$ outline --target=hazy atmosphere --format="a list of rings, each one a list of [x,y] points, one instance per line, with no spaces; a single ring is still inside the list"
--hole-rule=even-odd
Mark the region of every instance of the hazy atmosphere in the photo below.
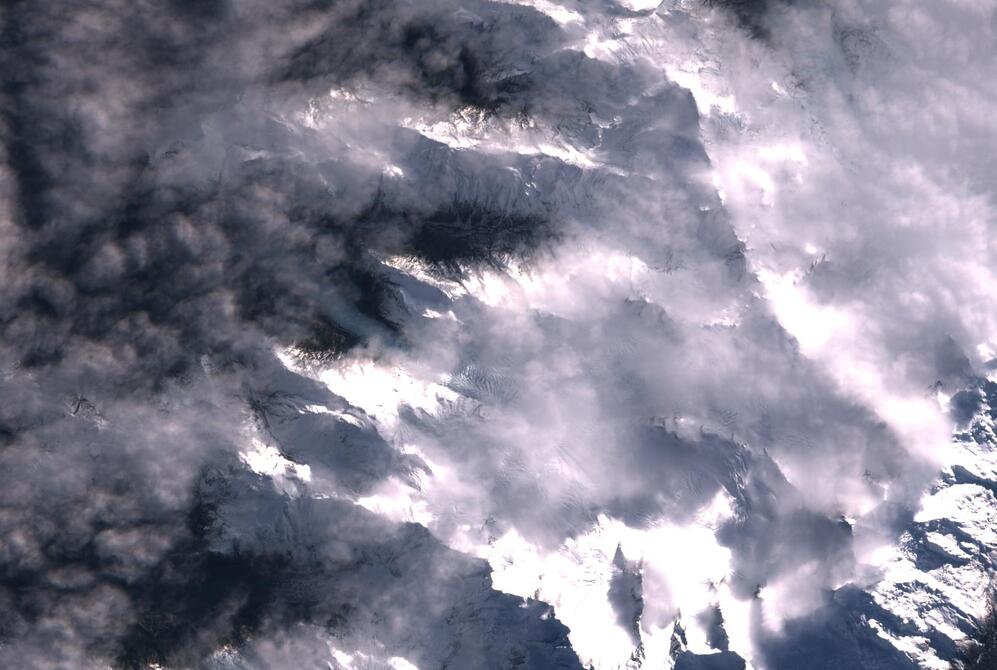
[[[997,551],[997,8],[988,0],[17,0],[0,9],[0,668],[78,670],[984,670],[997,667],[993,581]]]

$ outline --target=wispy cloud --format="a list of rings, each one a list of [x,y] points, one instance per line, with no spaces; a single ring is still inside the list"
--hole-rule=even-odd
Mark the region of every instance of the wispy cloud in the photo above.
[[[952,430],[983,431],[997,327],[992,231],[992,65],[978,54],[994,43],[995,13],[983,3],[833,2],[322,2],[15,3],[2,10],[0,376],[0,658],[16,667],[497,667],[799,667],[802,659],[903,664],[953,659],[975,613],[955,608],[936,637],[907,630],[879,584],[896,565],[881,558],[940,518],[962,527],[955,511],[917,516],[936,478],[990,492],[965,455],[987,435],[950,446]]]

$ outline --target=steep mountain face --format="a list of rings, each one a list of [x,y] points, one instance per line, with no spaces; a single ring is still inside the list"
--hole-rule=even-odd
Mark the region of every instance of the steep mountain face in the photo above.
[[[821,661],[806,660],[810,667],[878,667],[951,668],[968,661],[968,667],[984,667],[972,663],[985,652],[977,644],[986,645],[986,617],[993,595],[995,501],[993,459],[995,454],[994,409],[996,385],[990,380],[978,379],[951,399],[961,429],[953,437],[953,459],[927,493],[914,517],[897,519],[901,530],[896,545],[878,550],[874,569],[865,581],[837,589],[828,595],[827,618],[801,632],[808,642],[799,646],[780,645],[773,652],[785,668],[804,661],[812,649],[821,649]]]
[[[8,3],[0,14],[0,666],[15,668],[390,669],[480,668],[871,669],[985,667],[993,653],[992,578],[997,547],[997,317],[994,191],[993,64],[976,57],[996,39],[997,14],[984,3],[891,1],[523,0],[100,2]]]

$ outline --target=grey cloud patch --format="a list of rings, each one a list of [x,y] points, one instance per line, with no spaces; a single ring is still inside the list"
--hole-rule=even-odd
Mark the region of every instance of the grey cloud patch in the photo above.
[[[790,484],[766,454],[747,473],[737,494],[741,514],[720,528],[717,533],[718,540],[733,551],[736,567],[731,579],[733,588],[745,597],[756,594],[768,581],[809,561],[818,561],[822,569],[831,572],[817,577],[819,584],[834,581],[832,574],[847,575],[852,569],[851,545],[852,529],[846,521],[832,519],[805,509],[804,495]]]
[[[114,654],[137,605],[140,583],[185,539],[185,519],[201,464],[233,447],[232,425],[237,425],[237,410],[216,394],[205,392],[202,382],[193,382],[182,391],[122,399],[96,387],[86,400],[77,395],[59,399],[50,373],[37,401],[48,412],[32,426],[18,430],[15,438],[4,448],[3,557],[4,626],[0,656],[12,667],[79,667],[91,653],[96,659]],[[32,376],[22,373],[6,379],[18,388],[9,398],[31,394]]]
[[[490,109],[500,106],[519,91],[518,78],[535,67],[537,60],[560,46],[560,31],[551,19],[531,8],[488,2],[461,3],[435,0],[425,3],[401,3],[361,0],[342,3],[330,3],[319,19],[324,25],[317,35],[292,51],[280,77],[295,82],[336,84],[365,83],[390,87],[435,100]]]
[[[614,521],[637,533],[703,528],[729,559],[729,574],[703,587],[711,596],[680,613],[678,587],[650,568],[618,544],[599,594],[633,649],[623,661],[639,665],[666,628],[674,668],[745,668],[743,640],[772,668],[791,668],[817,656],[827,667],[910,667],[910,659],[864,624],[873,617],[893,636],[923,634],[854,585],[867,546],[888,537],[923,572],[983,564],[972,520],[914,519],[936,467],[913,454],[863,397],[854,397],[781,326],[754,259],[767,257],[743,232],[782,223],[789,238],[821,231],[807,197],[842,213],[824,194],[850,193],[876,233],[823,240],[829,251],[794,284],[824,306],[869,305],[886,317],[867,321],[899,355],[889,381],[948,395],[958,441],[980,451],[992,440],[993,382],[981,380],[972,321],[947,299],[959,282],[924,285],[902,310],[894,299],[915,276],[904,254],[918,256],[934,238],[874,228],[894,210],[875,204],[905,177],[893,173],[857,186],[847,172],[831,170],[801,184],[791,210],[718,189],[723,145],[752,121],[701,111],[701,98],[671,82],[653,50],[659,28],[694,33],[696,17],[622,2],[529,7],[497,2],[108,2],[53,8],[18,2],[2,9],[0,231],[0,659],[13,667],[151,666],[224,668],[323,667],[347,654],[389,668],[401,657],[420,667],[582,668],[566,618],[584,614],[498,591],[482,554],[513,535],[547,558]],[[833,88],[838,76],[871,77],[899,44],[848,10],[828,16],[826,2],[713,2],[748,31],[729,37],[766,68],[768,48],[799,56],[794,96]],[[442,390],[431,406],[406,405],[402,376],[381,382],[348,378],[339,395],[321,381],[365,363]],[[394,484],[426,511],[426,525],[391,521],[365,508]],[[991,473],[956,464],[943,485],[984,501],[993,491]],[[781,614],[775,589],[793,579],[801,607],[776,634],[763,621]],[[738,632],[713,597],[723,588],[752,613],[751,630]],[[937,597],[932,605],[956,631],[976,635],[975,622]],[[809,57],[799,17],[812,17],[828,61]],[[924,638],[947,661],[960,653],[947,631]],[[370,392],[389,404],[384,414],[361,405]],[[770,236],[774,258],[791,257],[778,234]],[[708,649],[693,648],[697,626]]]
[[[786,6],[791,6],[795,4],[815,4],[820,0],[703,0],[708,7],[719,9],[730,14],[742,28],[749,32],[752,37],[766,40],[771,39],[771,27],[767,19],[770,13]]]
[[[420,254],[435,264],[494,263],[528,252],[553,234],[551,209],[534,190],[521,194],[507,175],[511,159],[465,154],[391,125],[364,130],[403,166],[433,164],[436,171],[407,169],[405,179],[388,179],[343,143],[316,152],[315,134],[267,110],[267,96],[297,95],[280,82],[264,83],[276,62],[295,63],[293,38],[285,38],[324,10],[319,6],[180,2],[161,7],[109,2],[54,9],[15,4],[4,9],[3,84],[4,213],[3,328],[3,542],[0,656],[12,667],[75,667],[112,658],[131,668],[158,662],[197,666],[223,644],[247,644],[266,627],[310,620],[328,632],[350,618],[357,603],[374,597],[367,643],[385,639],[402,654],[427,654],[426,663],[516,663],[523,667],[574,667],[564,628],[538,602],[521,609],[515,599],[491,591],[486,566],[448,553],[420,530],[403,530],[392,548],[379,541],[391,528],[341,502],[321,513],[346,518],[356,534],[335,550],[377,553],[369,566],[357,557],[347,571],[308,564],[315,556],[294,544],[278,551],[253,540],[304,532],[303,542],[323,542],[346,527],[310,529],[264,481],[251,478],[233,455],[248,448],[254,432],[287,456],[310,462],[323,485],[354,498],[391,474],[406,476],[425,466],[389,447],[365,413],[272,360],[271,347],[298,343],[305,354],[336,354],[366,343],[400,343],[404,304],[389,271],[372,254]],[[528,12],[486,3],[497,45],[518,28],[552,32]],[[362,593],[386,576],[430,588],[402,615],[399,590]],[[240,529],[222,514],[251,491],[262,499],[246,505],[273,524]],[[431,51],[417,55],[425,76],[465,97],[473,83],[433,71],[442,55]],[[316,601],[294,599],[305,586],[338,594],[339,610],[310,615]],[[440,598],[450,588],[455,613],[425,620],[411,608]],[[405,633],[372,623],[403,616],[423,626]],[[498,618],[484,627],[457,625],[483,608]],[[364,57],[385,67],[400,72],[384,49]],[[451,46],[459,51],[470,35],[455,28]],[[372,42],[351,31],[352,50]],[[384,563],[414,560],[410,569]],[[459,184],[476,183],[477,196]]]

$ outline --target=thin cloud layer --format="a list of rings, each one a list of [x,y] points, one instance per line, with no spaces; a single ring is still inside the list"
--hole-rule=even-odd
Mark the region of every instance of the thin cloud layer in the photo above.
[[[995,314],[989,69],[963,45],[993,43],[994,13],[973,3],[755,2],[227,2],[13,4],[2,10],[0,382],[0,660],[15,667],[699,668],[908,667],[956,660],[982,613],[936,600],[917,611],[939,629],[929,634],[897,613],[900,564],[883,552],[906,550],[915,568],[943,585],[986,574],[985,504],[943,510],[925,497],[940,480],[951,499],[992,500],[988,459]]]

